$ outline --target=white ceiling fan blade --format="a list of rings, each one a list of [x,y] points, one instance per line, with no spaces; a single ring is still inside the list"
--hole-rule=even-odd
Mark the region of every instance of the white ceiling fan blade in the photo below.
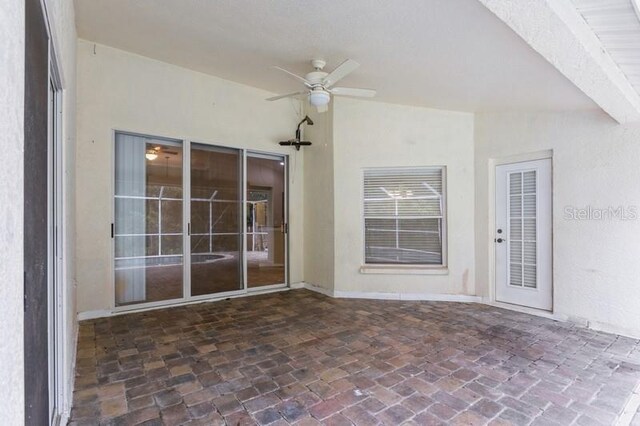
[[[359,63],[351,59],[347,59],[323,79],[323,87],[329,87],[336,83],[359,67]]]
[[[307,93],[308,92],[294,92],[296,93],[291,93],[272,97],[265,99],[268,101],[273,101],[278,100],[283,98],[294,97]]]
[[[376,90],[370,89],[353,88],[339,87],[330,88],[330,92],[335,95],[343,96],[364,97],[374,97],[376,94]]]
[[[293,77],[302,82],[305,86],[309,87],[311,86],[310,82],[306,80],[306,79],[283,68],[277,66],[273,66],[273,68],[281,71]]]
[[[329,110],[328,104],[324,104],[326,105],[320,105],[316,107],[318,112],[321,113],[323,113]]]

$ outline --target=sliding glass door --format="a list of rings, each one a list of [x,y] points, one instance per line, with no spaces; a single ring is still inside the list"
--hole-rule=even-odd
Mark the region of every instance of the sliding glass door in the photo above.
[[[191,248],[191,296],[197,296],[244,289],[243,281],[242,212],[242,151],[236,149],[222,148],[200,144],[191,144],[191,160],[190,164],[191,180],[191,226],[190,244]]]
[[[114,240],[115,296],[116,306],[183,298],[183,203],[182,142],[121,133],[117,133],[115,143],[114,222],[112,232]]]
[[[246,212],[247,232],[246,236],[247,252],[247,279],[249,288],[261,287],[285,283],[286,243],[285,233],[286,229],[285,158],[278,156],[249,153],[247,159]]]
[[[270,286],[285,286],[287,281],[286,216],[286,158],[282,156],[252,153],[245,150],[120,132],[116,132],[114,152],[114,217],[111,233],[113,237],[115,306],[124,309],[141,304],[159,304],[219,294],[237,294]]]

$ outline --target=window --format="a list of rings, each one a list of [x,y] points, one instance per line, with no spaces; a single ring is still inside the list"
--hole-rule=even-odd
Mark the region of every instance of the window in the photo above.
[[[401,168],[369,169],[364,171],[364,213],[365,235],[365,264],[376,264],[445,266],[445,235],[446,231],[445,196],[445,167],[421,167],[419,168]]]

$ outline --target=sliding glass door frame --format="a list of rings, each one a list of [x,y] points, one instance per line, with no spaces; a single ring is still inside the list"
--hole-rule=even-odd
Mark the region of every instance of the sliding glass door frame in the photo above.
[[[244,165],[243,170],[244,175],[243,180],[243,185],[244,201],[243,205],[244,211],[243,215],[244,231],[243,230],[245,247],[247,243],[247,223],[246,219],[247,215],[247,196],[248,190],[247,167],[247,157],[255,157],[284,162],[284,194],[283,198],[284,204],[283,214],[284,238],[284,283],[280,283],[256,287],[252,288],[248,288],[248,262],[246,259],[246,254],[247,250],[245,249],[244,273],[245,287],[249,293],[258,293],[275,289],[283,288],[289,286],[289,253],[288,210],[289,205],[288,194],[289,179],[288,174],[288,155],[267,152],[255,150],[245,150],[243,158]]]
[[[191,210],[191,140],[183,140],[183,198],[185,201],[183,204],[183,214],[182,218],[183,234],[183,296],[181,301],[191,297]]]
[[[288,213],[289,203],[288,195],[289,175],[289,161],[288,155],[284,154],[240,148],[235,146],[206,142],[198,140],[174,138],[117,129],[113,129],[112,134],[111,157],[111,232],[110,287],[111,309],[113,313],[119,313],[151,309],[157,307],[181,305],[209,300],[215,300],[283,289],[289,287],[289,250]],[[183,151],[182,168],[183,213],[182,218],[183,264],[183,297],[159,301],[145,302],[120,306],[116,306],[115,273],[115,184],[116,158],[115,151],[117,134],[123,134],[154,139],[181,142]],[[242,158],[242,168],[241,172],[242,182],[242,210],[242,236],[241,240],[242,270],[242,289],[195,296],[191,296],[191,144],[205,145],[215,147],[236,149],[240,151]],[[247,158],[250,156],[279,160],[284,163],[284,247],[285,252],[284,261],[284,274],[285,282],[248,289],[247,242]]]
[[[191,236],[192,230],[191,219],[191,164],[192,144],[217,148],[237,150],[240,154],[241,158],[241,163],[240,178],[242,182],[240,187],[242,208],[240,210],[240,220],[244,219],[245,200],[246,196],[245,192],[246,166],[246,150],[228,145],[214,144],[197,140],[185,140],[185,144],[188,154],[185,155],[184,160],[185,185],[187,185],[187,196],[189,201],[184,216],[186,233],[185,254],[189,266],[185,279],[185,301],[191,301],[214,300],[243,295],[247,293],[246,266],[246,244],[244,241],[245,227],[241,227],[241,241],[239,252],[242,258],[241,263],[242,275],[241,280],[242,288],[235,290],[223,292],[217,292],[200,295],[192,295],[191,259],[192,252],[191,247]]]
[[[247,168],[247,150],[243,148],[242,153],[242,223],[242,251],[243,255],[242,272],[243,288],[245,293],[248,292],[248,275],[247,244]]]
[[[182,303],[184,301],[185,293],[184,270],[186,269],[185,260],[187,254],[183,246],[182,262],[183,270],[183,280],[182,297],[168,299],[159,301],[135,303],[118,306],[116,300],[116,242],[115,238],[116,234],[116,186],[115,182],[116,178],[116,144],[118,134],[156,140],[161,141],[169,145],[180,145],[183,150],[183,166],[184,164],[185,150],[187,140],[181,139],[117,129],[112,129],[111,157],[111,177],[110,175],[111,204],[110,247],[110,296],[111,308],[112,312],[124,312]],[[183,173],[182,180],[183,226],[184,224],[185,205],[190,204],[185,202],[186,180]],[[182,231],[184,245],[184,236],[186,228],[183,227]]]

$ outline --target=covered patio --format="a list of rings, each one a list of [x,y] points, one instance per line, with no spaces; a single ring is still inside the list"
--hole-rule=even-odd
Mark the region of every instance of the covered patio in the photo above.
[[[570,425],[610,424],[633,417],[628,411],[640,383],[640,341],[516,312],[474,303],[354,300],[335,299],[302,289],[284,292],[138,313],[81,322],[72,425],[93,424],[157,424],[375,424]],[[640,421],[640,414],[635,414],[635,425]]]

